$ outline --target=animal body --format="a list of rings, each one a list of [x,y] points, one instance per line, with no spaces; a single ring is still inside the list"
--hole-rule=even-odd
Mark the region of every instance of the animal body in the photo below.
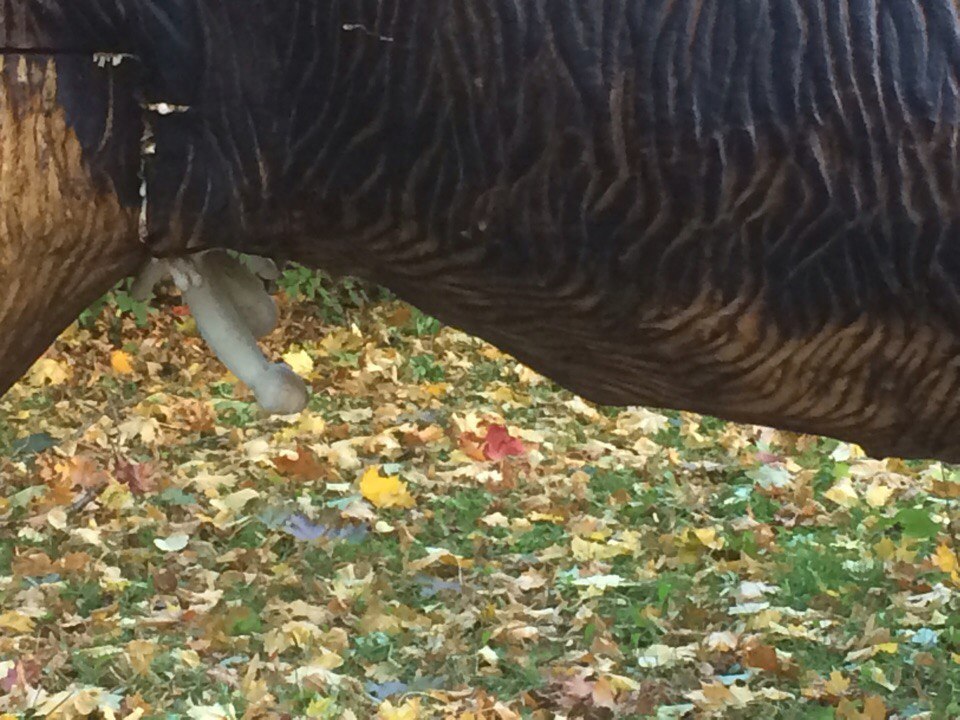
[[[88,302],[148,260],[220,247],[297,262],[378,282],[442,320],[485,338],[575,392],[600,403],[667,406],[857,441],[876,454],[960,459],[960,25],[956,0],[91,0],[4,0],[0,12],[0,383],[7,388]]]

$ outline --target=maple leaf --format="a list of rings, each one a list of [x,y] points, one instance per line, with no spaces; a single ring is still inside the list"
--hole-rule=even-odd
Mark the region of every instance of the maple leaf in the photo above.
[[[617,710],[617,689],[607,678],[601,677],[595,684],[592,690],[591,698],[595,706],[611,710]]]
[[[940,544],[931,559],[934,565],[943,573],[950,575],[952,581],[956,584],[960,584],[960,562],[955,552],[945,544]]]
[[[116,350],[110,353],[110,364],[113,371],[118,374],[123,375],[133,374],[134,372],[130,355],[122,350]]]
[[[420,702],[419,698],[414,698],[405,702],[398,706],[394,706],[389,700],[384,701],[380,706],[376,718],[379,720],[418,720],[420,717]]]
[[[488,426],[483,446],[483,453],[487,460],[498,461],[508,457],[523,456],[526,451],[522,441],[511,436],[504,425],[492,425]]]
[[[98,487],[108,482],[109,478],[95,458],[82,455],[72,457],[64,461],[59,467],[62,479],[68,482],[71,487],[87,489]]]
[[[363,474],[360,480],[360,489],[362,496],[378,508],[400,507],[405,508],[414,507],[415,501],[409,492],[406,484],[400,481],[399,476],[382,476],[379,466],[370,466]]]
[[[824,689],[827,694],[835,696],[842,696],[847,692],[851,684],[851,680],[845,676],[840,670],[833,670],[824,685]]]
[[[41,387],[45,385],[61,385],[67,382],[70,377],[70,370],[66,364],[51,358],[41,358],[31,367],[26,376],[26,382],[33,387]]]
[[[461,434],[458,440],[460,448],[469,458],[479,462],[485,461],[487,458],[484,452],[484,442],[478,435],[471,431],[468,431]]]
[[[304,376],[309,376],[314,370],[315,365],[314,361],[307,351],[303,350],[291,351],[282,355],[283,360],[297,375]]]
[[[865,498],[869,506],[876,508],[884,507],[888,502],[894,493],[893,489],[879,483],[873,483],[865,494]]]
[[[115,464],[114,474],[118,482],[127,486],[134,495],[143,495],[153,492],[157,489],[157,484],[154,465],[147,463],[135,463],[119,457]]]

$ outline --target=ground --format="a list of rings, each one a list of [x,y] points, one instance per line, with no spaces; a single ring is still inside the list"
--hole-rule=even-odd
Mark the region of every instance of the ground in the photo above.
[[[958,542],[960,483],[947,465],[866,459],[858,447],[673,412],[595,407],[558,388],[495,349],[387,297],[368,298],[357,285],[335,288],[306,274],[286,279],[281,326],[264,344],[309,380],[315,395],[300,417],[265,418],[199,340],[188,312],[169,297],[149,316],[123,293],[87,313],[0,403],[0,718],[377,718],[381,720],[555,718],[857,718],[960,717],[960,639]]]

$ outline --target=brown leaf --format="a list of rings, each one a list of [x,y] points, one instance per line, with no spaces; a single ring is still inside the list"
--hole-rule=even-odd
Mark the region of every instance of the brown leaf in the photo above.
[[[879,696],[871,695],[865,699],[862,717],[866,720],[886,720],[887,716],[887,708],[884,702]]]
[[[117,481],[128,486],[134,495],[144,495],[156,491],[157,485],[154,466],[149,463],[135,463],[119,457],[116,461],[114,473]]]
[[[760,643],[753,643],[744,651],[743,660],[745,666],[769,672],[777,672],[781,667],[774,647]]]
[[[42,552],[34,552],[17,556],[13,559],[11,564],[14,575],[21,577],[33,577],[49,575],[56,572],[56,566],[49,556]]]
[[[173,570],[165,569],[163,570],[158,570],[153,573],[153,578],[154,588],[159,592],[166,594],[171,594],[177,589],[178,583],[178,579],[176,574]]]
[[[314,452],[309,448],[302,446],[298,448],[296,458],[280,456],[273,459],[273,464],[279,473],[291,479],[307,482],[321,479],[326,474],[326,466]]]
[[[386,322],[393,327],[398,328],[406,327],[410,322],[412,315],[410,307],[406,305],[402,305],[395,310],[386,318]]]
[[[90,555],[85,552],[73,552],[67,554],[60,559],[57,564],[63,574],[78,573],[90,568],[93,561]]]

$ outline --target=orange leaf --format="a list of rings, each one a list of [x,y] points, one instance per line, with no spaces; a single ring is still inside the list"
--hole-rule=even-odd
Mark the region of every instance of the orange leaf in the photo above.
[[[110,359],[111,367],[116,374],[133,374],[134,370],[132,364],[130,356],[125,352],[121,350],[116,350],[111,353]]]
[[[592,699],[594,704],[598,707],[612,710],[616,710],[617,706],[616,697],[616,690],[607,678],[601,677],[595,684],[592,690]]]
[[[467,456],[476,461],[484,461],[487,459],[483,451],[483,441],[474,433],[469,431],[463,433],[459,438],[459,444],[461,449]]]

